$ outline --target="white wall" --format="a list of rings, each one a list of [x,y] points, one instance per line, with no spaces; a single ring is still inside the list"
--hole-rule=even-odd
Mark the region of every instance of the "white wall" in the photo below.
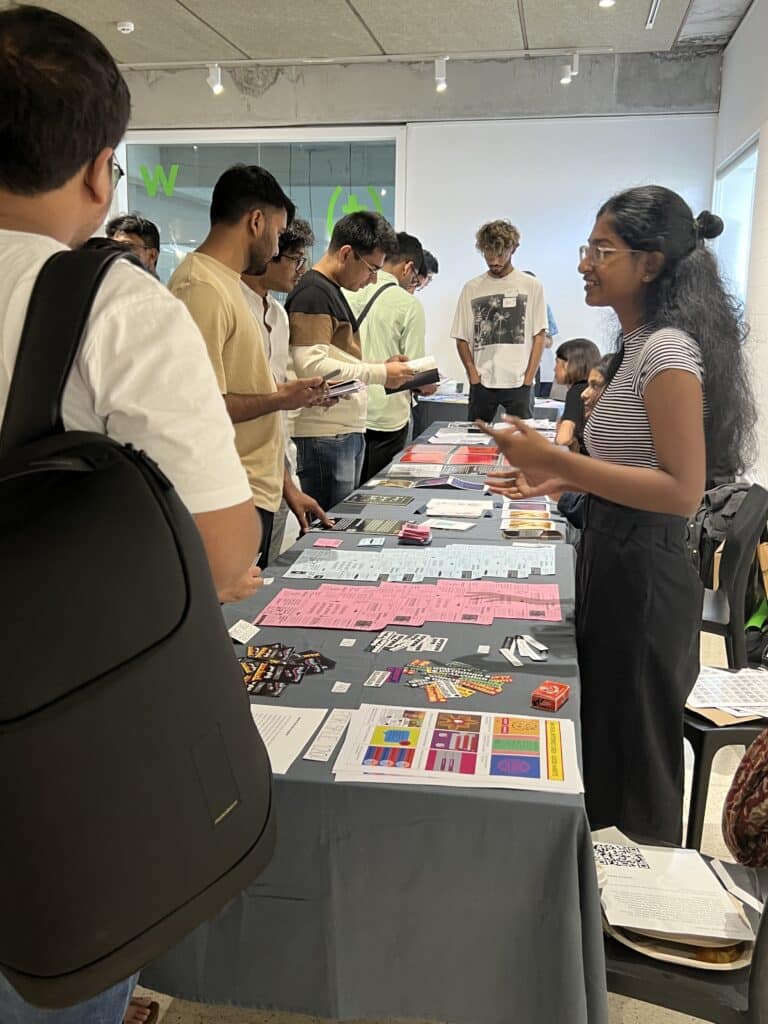
[[[406,225],[439,258],[440,274],[421,296],[427,313],[429,347],[438,355],[442,371],[464,380],[449,331],[459,291],[464,281],[486,269],[474,246],[474,232],[485,220],[506,217],[519,227],[523,239],[514,264],[520,269],[532,269],[542,281],[562,337],[588,336],[607,349],[615,334],[605,314],[584,306],[582,282],[576,271],[579,245],[587,240],[599,205],[615,191],[638,184],[660,183],[679,191],[697,212],[710,206],[716,123],[715,115],[674,115],[477,122],[446,122],[407,126]]]
[[[768,410],[763,397],[768,393],[768,63],[765,52],[768,41],[768,0],[756,0],[725,51],[721,103],[716,142],[716,167],[728,160],[755,137],[759,136],[758,162],[751,239],[746,314],[751,327],[749,350],[752,372],[752,382],[758,406],[757,438],[759,448],[752,476],[765,485],[768,480]]]
[[[765,56],[768,45],[768,0],[756,0],[730,42],[725,52],[723,63],[720,109],[716,143],[716,167],[734,155],[768,120],[768,61]]]

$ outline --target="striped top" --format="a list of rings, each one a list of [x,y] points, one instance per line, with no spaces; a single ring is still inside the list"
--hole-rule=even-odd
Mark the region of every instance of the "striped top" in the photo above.
[[[703,384],[704,368],[699,346],[688,334],[675,328],[659,328],[651,322],[622,337],[623,357],[619,368],[595,406],[584,431],[586,448],[592,457],[626,466],[658,468],[659,464],[653,441],[649,420],[643,399],[646,387],[661,372],[672,369],[690,372]]]

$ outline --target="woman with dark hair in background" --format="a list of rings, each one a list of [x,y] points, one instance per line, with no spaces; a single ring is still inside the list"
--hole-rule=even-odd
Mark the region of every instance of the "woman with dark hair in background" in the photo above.
[[[585,419],[589,417],[597,401],[604,390],[615,355],[615,354],[604,355],[600,360],[589,372],[587,379],[587,385],[581,395],[585,410]]]
[[[707,211],[695,218],[681,197],[666,188],[649,185],[617,194],[600,209],[588,244],[581,247],[579,265],[589,306],[614,308],[620,323],[619,352],[609,373],[610,379],[586,424],[585,441],[590,458],[554,446],[517,419],[512,430],[487,428],[511,464],[524,472],[497,475],[493,486],[514,496],[580,489],[588,494],[577,579],[577,638],[582,685],[582,722],[586,802],[592,828],[613,825],[648,838],[678,843],[681,837],[683,777],[682,706],[697,676],[703,587],[686,550],[686,520],[698,507],[708,480],[742,472],[755,415],[743,347],[746,332],[737,302],[726,293],[715,260],[703,242],[721,234],[724,222]]]
[[[590,340],[583,338],[575,338],[559,345],[555,354],[555,382],[568,386],[563,414],[558,424],[555,440],[555,444],[570,446],[575,451],[581,451],[583,442],[583,430],[585,422],[585,406],[581,396],[588,385],[588,377],[591,370],[600,360],[601,354],[597,346]]]

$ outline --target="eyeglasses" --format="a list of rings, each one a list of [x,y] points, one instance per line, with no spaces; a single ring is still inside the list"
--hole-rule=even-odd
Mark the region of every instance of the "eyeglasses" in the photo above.
[[[364,264],[364,265],[372,276],[376,276],[383,268],[383,264],[379,266],[369,264],[362,256],[353,250],[355,258]]]
[[[115,154],[113,153],[111,160],[112,164],[112,186],[114,190],[121,179],[125,176],[125,172],[119,163]]]
[[[303,270],[307,264],[307,256],[305,255],[296,256],[296,255],[281,254],[273,258],[273,262],[278,262],[282,259],[286,259],[295,263],[295,268],[297,272]]]
[[[587,244],[579,246],[579,261],[597,265],[604,263],[611,254],[622,253],[637,253],[646,252],[646,250],[628,249],[620,249],[613,247],[599,246]]]

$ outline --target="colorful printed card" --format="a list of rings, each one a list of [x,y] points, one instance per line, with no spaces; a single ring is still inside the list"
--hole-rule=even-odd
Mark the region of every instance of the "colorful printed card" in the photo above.
[[[505,788],[574,793],[584,792],[577,759],[573,721],[520,715],[407,708],[363,704],[352,716],[346,740],[334,767],[336,778],[341,781],[382,781],[424,785],[446,785],[481,788]]]

